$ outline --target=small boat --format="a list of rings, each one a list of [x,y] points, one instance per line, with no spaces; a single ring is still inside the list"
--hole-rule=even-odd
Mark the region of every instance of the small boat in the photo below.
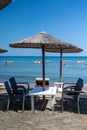
[[[40,61],[34,61],[34,64],[40,64],[42,62]]]
[[[87,61],[84,60],[77,60],[77,63],[83,63]]]
[[[66,62],[62,62],[62,65],[66,65]]]
[[[15,62],[12,60],[6,60],[2,62],[8,63],[9,62]]]

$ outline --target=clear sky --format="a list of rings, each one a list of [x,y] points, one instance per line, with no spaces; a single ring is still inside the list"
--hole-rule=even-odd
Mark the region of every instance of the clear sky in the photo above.
[[[39,33],[39,32],[43,31],[65,41],[75,45],[83,49],[84,50],[82,53],[76,54],[74,55],[82,55],[87,56],[87,0],[14,0],[14,2],[13,2],[7,6],[7,7],[0,11],[0,48],[8,49],[8,53],[4,53],[0,55],[4,56],[2,55],[9,56],[21,56],[19,55],[26,56],[37,55],[41,55],[41,50],[33,49],[23,49],[11,48],[9,47],[9,43],[29,37]],[[46,55],[56,55],[51,53],[50,53],[46,53]],[[60,54],[55,54],[58,55]],[[66,54],[69,55],[71,54]]]

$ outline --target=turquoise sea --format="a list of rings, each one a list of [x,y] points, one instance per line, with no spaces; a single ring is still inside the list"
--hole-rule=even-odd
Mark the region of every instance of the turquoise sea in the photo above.
[[[15,77],[17,81],[25,81],[31,83],[35,83],[35,78],[38,77],[42,77],[42,66],[41,57],[39,56],[35,57],[37,56],[0,56],[0,82],[3,82],[9,79],[10,77],[15,76]],[[64,64],[62,65],[63,69],[62,72],[62,76],[63,82],[76,82],[77,78],[79,77],[83,78],[85,83],[87,83],[87,57],[66,56],[67,57],[63,57],[63,60]],[[45,77],[50,78],[50,83],[53,84],[55,82],[59,81],[59,57],[52,57],[50,56],[45,58]],[[41,62],[38,64],[34,63],[37,61]]]

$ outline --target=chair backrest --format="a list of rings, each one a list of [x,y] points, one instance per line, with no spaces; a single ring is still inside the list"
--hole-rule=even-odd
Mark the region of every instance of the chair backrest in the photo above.
[[[83,86],[83,79],[79,78],[78,79],[75,87],[75,91],[81,91]]]
[[[9,80],[13,91],[17,90],[17,84],[14,77],[11,77]]]
[[[8,82],[6,82],[8,81],[4,82],[5,87],[7,91],[9,98],[11,97],[12,93],[11,94],[11,89]]]

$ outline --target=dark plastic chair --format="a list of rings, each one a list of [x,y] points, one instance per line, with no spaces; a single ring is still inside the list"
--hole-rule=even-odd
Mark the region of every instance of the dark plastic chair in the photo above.
[[[73,86],[63,87],[67,84],[65,82],[63,85],[62,98],[62,113],[64,109],[64,102],[68,102],[71,101],[69,102],[73,101],[72,102],[77,104],[76,107],[77,105],[77,109],[78,113],[80,113],[79,102],[80,98],[80,94],[82,91],[83,83],[83,79],[79,78],[77,81],[77,83]],[[72,84],[72,83],[71,82],[71,84]],[[69,85],[69,84],[68,83],[68,85]]]
[[[11,77],[9,80],[10,81],[11,87],[14,94],[22,94],[23,93],[23,90],[25,92],[26,95],[29,92],[29,84],[27,82],[20,82],[18,83],[16,81],[14,77]],[[21,84],[26,84],[27,85],[27,88],[24,87],[24,86],[22,86]],[[20,84],[20,85],[19,84]]]
[[[22,110],[24,113],[24,108],[25,98],[25,94],[22,90],[21,96],[20,94],[16,94],[16,95],[12,92],[8,82],[6,81],[4,84],[8,94],[8,101],[7,106],[7,110],[9,110],[9,107],[12,101],[14,104],[15,101],[19,101],[20,100],[21,101],[22,99]]]

